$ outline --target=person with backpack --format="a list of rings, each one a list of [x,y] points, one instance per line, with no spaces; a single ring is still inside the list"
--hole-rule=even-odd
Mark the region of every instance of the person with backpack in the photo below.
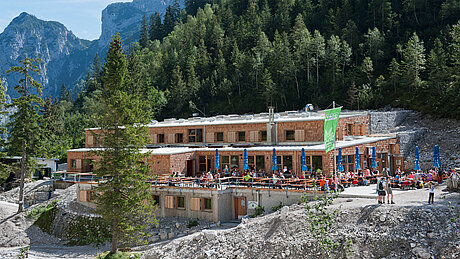
[[[379,181],[378,186],[378,203],[381,204],[385,204],[385,199],[386,193],[384,189],[384,183],[382,183],[386,180],[385,179],[381,179],[383,180]]]

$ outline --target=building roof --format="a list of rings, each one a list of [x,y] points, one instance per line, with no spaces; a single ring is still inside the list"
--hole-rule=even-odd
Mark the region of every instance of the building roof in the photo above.
[[[258,113],[260,114],[240,115],[233,114],[227,115],[219,115],[211,117],[194,117],[186,119],[182,119],[170,118],[160,122],[154,120],[146,126],[151,128],[158,127],[172,127],[195,126],[221,125],[236,124],[261,123],[269,123],[269,113]],[[274,122],[284,122],[307,121],[320,121],[324,120],[324,111],[313,112],[297,111],[284,111],[286,112],[274,113]],[[339,118],[344,118],[367,115],[367,112],[358,112],[342,111]],[[89,128],[85,130],[96,130],[100,128]]]
[[[164,147],[148,149],[141,149],[141,153],[148,153],[148,152],[152,155],[171,155],[191,152],[202,151],[214,151],[216,148],[220,151],[240,151],[242,152],[245,148],[248,152],[255,151],[272,151],[274,147],[278,151],[301,151],[303,147],[307,151],[325,151],[324,143],[318,144],[320,143],[312,145],[288,145],[284,146],[276,145],[270,145],[247,147],[236,147],[228,146],[219,148],[213,147]],[[391,139],[397,137],[394,135],[389,135],[383,136],[370,136],[372,137],[364,136],[357,136],[349,138],[345,140],[339,141],[336,142],[336,148],[342,148],[351,147],[359,145],[372,143],[384,140]],[[68,152],[88,152],[100,150],[104,148],[83,148],[77,149],[68,150]]]

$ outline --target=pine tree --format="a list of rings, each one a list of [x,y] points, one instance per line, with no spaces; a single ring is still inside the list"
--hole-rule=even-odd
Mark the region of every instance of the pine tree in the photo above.
[[[139,43],[141,47],[142,48],[146,48],[148,44],[149,38],[149,33],[148,26],[147,22],[146,15],[144,14],[141,26],[140,34],[140,38]]]
[[[42,92],[42,88],[41,84],[34,80],[31,74],[41,74],[36,64],[41,61],[38,59],[31,59],[27,57],[19,61],[20,65],[11,67],[6,73],[19,73],[22,77],[14,88],[21,95],[11,101],[13,102],[6,107],[15,107],[18,111],[11,116],[11,120],[8,126],[10,129],[10,136],[8,140],[8,151],[9,155],[21,155],[21,175],[19,197],[18,213],[22,212],[24,204],[24,182],[26,171],[32,172],[35,166],[31,156],[38,154],[41,148],[41,133],[40,124],[41,116],[39,113],[40,107],[43,103],[43,99],[39,96]]]
[[[169,33],[173,31],[175,24],[175,16],[173,8],[170,6],[168,6],[165,13],[164,17],[163,28],[163,35],[165,36],[169,35]]]
[[[403,56],[402,65],[404,70],[402,74],[405,82],[408,86],[408,90],[411,91],[418,88],[421,83],[420,73],[425,69],[425,65],[426,61],[425,56],[425,50],[423,42],[419,39],[418,35],[414,31],[414,33],[406,44],[403,50]]]
[[[7,104],[6,101],[5,89],[2,83],[2,81],[0,78],[0,115],[4,116],[7,114],[6,107]],[[0,146],[3,150],[6,145],[5,139],[7,131],[7,130],[4,124],[0,124]],[[0,163],[0,185],[9,175],[9,173],[8,166],[2,163]],[[0,152],[0,158],[6,156],[5,152],[1,151]]]
[[[101,159],[96,164],[95,174],[99,177],[103,177],[105,181],[100,181],[97,190],[98,194],[96,198],[97,210],[102,217],[110,224],[112,236],[111,254],[116,253],[120,244],[127,245],[137,241],[141,238],[146,236],[145,229],[152,223],[157,224],[154,214],[155,210],[150,188],[151,179],[148,161],[148,153],[142,152],[141,147],[145,146],[148,141],[148,129],[144,125],[148,122],[149,116],[144,109],[145,103],[136,95],[129,94],[125,89],[127,81],[127,61],[123,49],[120,36],[116,34],[112,39],[106,58],[105,71],[103,78],[103,93],[100,100],[103,107],[103,114],[97,119],[98,125],[103,135],[104,149],[95,152]]]

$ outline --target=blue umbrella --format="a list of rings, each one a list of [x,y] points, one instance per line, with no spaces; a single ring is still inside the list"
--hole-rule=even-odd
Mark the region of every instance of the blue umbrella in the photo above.
[[[372,159],[371,168],[377,168],[376,157],[375,147],[373,147],[372,150]]]
[[[343,149],[339,148],[338,159],[337,167],[337,171],[341,172],[344,171],[343,165],[342,150]]]
[[[216,149],[215,157],[216,163],[216,169],[220,169],[220,162],[218,149]]]
[[[248,170],[249,169],[248,164],[248,158],[247,151],[248,150],[244,149],[244,170]]]
[[[276,151],[274,147],[273,151],[272,164],[272,170],[274,171],[278,170],[277,164],[277,160]]]
[[[434,150],[434,167],[436,168],[440,168],[441,166],[440,161],[439,146],[437,145],[435,145]]]
[[[421,170],[419,163],[419,150],[418,146],[416,146],[415,151],[415,163],[414,170],[419,171],[417,170]]]
[[[359,149],[360,148],[356,147],[355,160],[355,170],[361,170],[360,164],[358,163],[360,163],[359,154]]]
[[[304,148],[302,148],[302,153],[301,160],[302,164],[301,171],[308,171],[308,168],[306,164],[306,157]]]

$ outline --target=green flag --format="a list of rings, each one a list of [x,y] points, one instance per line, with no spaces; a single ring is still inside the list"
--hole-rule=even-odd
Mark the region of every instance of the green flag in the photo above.
[[[325,149],[326,153],[334,149],[335,135],[338,121],[341,109],[341,107],[338,108],[331,109],[325,111],[324,132],[324,137]]]

